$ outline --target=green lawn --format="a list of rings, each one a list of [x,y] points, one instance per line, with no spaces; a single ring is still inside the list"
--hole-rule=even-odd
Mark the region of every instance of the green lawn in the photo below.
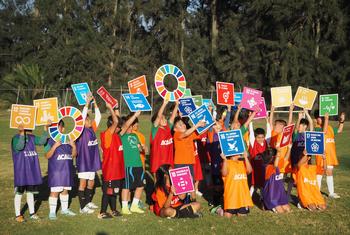
[[[148,211],[143,215],[131,215],[104,221],[97,219],[97,212],[92,215],[78,215],[74,217],[63,217],[58,214],[58,221],[49,221],[47,217],[48,213],[48,201],[43,201],[37,213],[43,219],[35,222],[31,221],[21,224],[16,223],[14,219],[13,196],[13,171],[10,147],[11,137],[17,132],[8,128],[9,113],[2,112],[0,116],[0,180],[2,188],[0,192],[0,234],[119,234],[123,233],[132,234],[164,234],[168,233],[187,234],[230,234],[237,233],[250,234],[254,233],[265,234],[306,234],[327,233],[350,234],[350,188],[349,172],[350,168],[350,146],[349,142],[350,132],[350,124],[347,123],[344,133],[337,138],[337,145],[338,157],[341,165],[335,169],[335,190],[342,198],[335,200],[327,199],[328,209],[322,213],[312,213],[305,210],[299,210],[293,205],[291,214],[277,215],[254,207],[248,217],[228,219],[209,215],[207,203],[204,199],[198,199],[202,204],[204,217],[200,219],[177,219],[171,220],[158,218]],[[142,129],[148,140],[150,128],[148,116],[143,116],[141,120]],[[47,161],[43,156],[43,147],[38,147],[43,176],[47,174]],[[79,205],[77,196],[72,201],[71,208],[74,212],[78,212]],[[101,191],[98,187],[93,201],[100,206]],[[327,192],[324,178],[322,191]],[[105,117],[101,129],[105,128]],[[29,218],[27,210],[24,218]],[[21,199],[24,204],[26,196]],[[38,128],[37,132],[41,132],[42,128]]]

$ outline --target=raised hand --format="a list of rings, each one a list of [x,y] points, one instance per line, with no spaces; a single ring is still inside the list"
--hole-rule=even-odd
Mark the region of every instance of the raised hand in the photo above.
[[[344,122],[345,120],[345,116],[346,118],[345,112],[343,112],[340,114],[339,121],[340,122]]]

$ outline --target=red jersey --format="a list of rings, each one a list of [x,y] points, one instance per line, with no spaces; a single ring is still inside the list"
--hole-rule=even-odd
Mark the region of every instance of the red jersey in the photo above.
[[[259,144],[258,142],[254,140],[254,142],[253,146],[249,145],[249,151],[251,159],[250,160],[253,169],[252,171],[251,184],[257,186],[255,187],[261,188],[264,186],[265,178],[264,176],[265,172],[262,158],[256,158],[257,155],[263,153],[267,148],[267,144],[266,139],[263,144],[264,145]]]

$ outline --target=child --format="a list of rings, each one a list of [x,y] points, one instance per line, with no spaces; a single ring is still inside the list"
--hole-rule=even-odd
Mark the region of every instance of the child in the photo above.
[[[94,192],[94,186],[95,172],[101,169],[101,163],[98,145],[98,141],[95,133],[100,122],[101,118],[101,114],[94,98],[90,93],[87,97],[87,101],[82,113],[83,118],[85,121],[85,127],[81,135],[76,142],[77,148],[77,154],[76,163],[78,172],[79,184],[78,194],[80,205],[80,213],[86,214],[90,214],[94,212],[94,209],[98,208],[92,201],[93,196]],[[92,100],[94,100],[95,114],[95,120],[91,120],[88,114],[88,107]]]
[[[173,165],[174,163],[174,153],[173,138],[171,133],[171,129],[175,118],[177,114],[178,107],[178,103],[176,101],[173,111],[169,120],[166,120],[164,113],[165,108],[169,101],[164,100],[164,101],[157,114],[157,115],[152,118],[151,140],[150,143],[151,147],[150,160],[150,171],[155,177],[155,173],[160,166],[164,164],[168,164]]]
[[[288,204],[288,198],[284,188],[283,178],[280,178],[279,174],[280,176],[278,165],[280,154],[280,149],[276,150],[269,147],[263,154],[261,154],[263,162],[265,166],[265,181],[263,191],[262,190],[263,201],[266,209],[274,211],[276,213],[281,213],[290,212],[290,207]],[[287,155],[291,154],[290,153],[290,147],[288,147]]]
[[[329,124],[329,116],[327,113],[324,118],[320,117],[318,109],[315,112],[315,116],[318,127],[314,129],[317,131],[323,131],[325,134],[325,152],[326,166],[323,165],[323,156],[316,156],[317,172],[317,180],[319,188],[321,188],[322,177],[324,173],[324,168],[326,168],[326,173],[327,185],[329,193],[329,198],[340,198],[340,196],[334,192],[334,188],[333,173],[334,166],[338,166],[338,162],[336,154],[335,134],[340,133],[343,131],[344,124],[345,120],[345,113],[341,113],[339,120],[338,128],[332,128]]]
[[[145,155],[148,154],[148,149],[146,145],[146,141],[145,137],[139,130],[139,122],[138,118],[136,118],[132,126],[132,132],[137,135],[137,136],[139,140],[143,150],[140,154],[141,159],[143,166],[144,172],[145,170]]]
[[[45,126],[45,130],[41,137],[37,137],[30,132],[32,131],[24,130],[22,123],[18,127],[19,133],[12,138],[11,146],[12,148],[12,157],[14,165],[14,182],[15,192],[14,203],[16,219],[17,222],[25,222],[23,215],[21,215],[21,199],[24,192],[26,191],[27,197],[27,202],[29,210],[30,215],[30,219],[34,220],[38,220],[40,218],[35,214],[34,201],[34,194],[37,194],[39,185],[42,184],[42,178],[40,166],[38,156],[35,145],[44,145],[47,141],[48,137],[47,126]]]
[[[73,159],[77,154],[76,146],[73,140],[68,144],[61,144],[61,142],[55,142],[51,137],[45,147],[46,156],[45,156],[48,160],[48,185],[50,188],[49,205],[50,209],[49,218],[51,220],[56,220],[56,210],[57,206],[58,196],[60,197],[61,207],[61,214],[68,216],[73,216],[77,215],[68,208],[69,198],[68,190],[71,190],[74,183],[73,174],[74,174]],[[65,132],[64,131],[64,122],[61,120],[58,124],[58,128],[61,133]]]
[[[119,124],[120,124],[118,111],[112,109],[111,105],[106,103],[106,107],[110,112],[111,116],[108,117],[107,124],[107,129],[100,134],[102,151],[103,151],[102,168],[102,190],[103,194],[102,197],[100,214],[98,216],[99,219],[107,219],[112,217],[107,211],[108,203],[111,209],[111,214],[116,217],[121,215],[116,208],[116,197],[120,192],[123,187],[124,183],[125,172],[124,161],[123,148],[121,139],[118,133],[120,131]]]
[[[243,216],[249,214],[249,207],[253,207],[253,203],[249,191],[247,178],[247,174],[251,174],[252,168],[250,162],[247,155],[246,150],[243,154],[244,161],[240,160],[241,155],[236,155],[226,158],[225,154],[220,154],[223,161],[222,169],[222,173],[224,184],[224,216],[228,218],[232,217],[232,215]]]
[[[183,200],[186,198],[186,194],[175,195],[175,187],[170,185],[170,180],[169,173],[170,165],[163,165],[159,167],[156,173],[158,179],[155,185],[155,192],[151,195],[155,203],[154,210],[155,214],[160,217],[181,218],[191,218],[202,217],[198,212],[200,209],[200,203],[196,202],[192,202],[188,204],[184,204]]]
[[[122,119],[124,123],[120,134],[122,142],[124,152],[125,176],[125,181],[124,186],[122,192],[122,215],[128,215],[132,212],[137,213],[144,213],[144,211],[139,208],[139,202],[143,191],[144,185],[144,172],[142,163],[140,155],[140,152],[144,151],[136,134],[132,133],[132,125],[141,112],[139,111]],[[129,200],[129,192],[135,190],[134,197],[130,209],[128,204]]]
[[[195,155],[194,174],[195,185],[195,189],[196,195],[200,196],[201,198],[202,194],[199,190],[199,182],[203,180],[203,176],[201,160],[206,157],[202,155],[206,155],[205,146],[206,141],[207,137],[206,138],[207,134],[206,132],[199,135],[198,139],[196,139],[194,143]]]

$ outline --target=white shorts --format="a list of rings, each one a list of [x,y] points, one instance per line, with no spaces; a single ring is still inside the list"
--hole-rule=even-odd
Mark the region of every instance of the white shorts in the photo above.
[[[333,169],[335,167],[331,165],[326,167],[328,168],[326,169]]]
[[[62,192],[64,190],[70,190],[73,188],[71,187],[57,186],[55,187],[51,187],[51,192]]]
[[[80,172],[82,173],[78,173],[78,178],[81,179],[94,180],[95,178],[95,172]]]
[[[279,176],[280,179],[284,179],[284,173],[280,173]]]

